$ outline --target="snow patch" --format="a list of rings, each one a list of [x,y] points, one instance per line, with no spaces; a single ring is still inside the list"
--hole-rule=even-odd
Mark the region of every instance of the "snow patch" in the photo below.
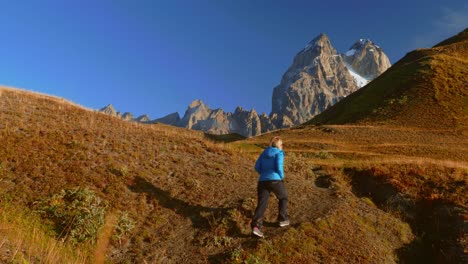
[[[352,76],[355,79],[356,83],[360,88],[364,86],[371,81],[363,77],[354,71],[350,65],[346,63],[345,64],[345,65],[349,72]]]
[[[370,52],[374,52],[374,49],[369,49]]]
[[[314,66],[318,66],[319,64],[320,57],[315,57],[312,64]]]
[[[353,56],[355,54],[356,50],[354,49],[352,49],[348,51],[344,54],[347,56]]]
[[[359,39],[359,41],[361,44],[365,44],[369,42],[372,43],[369,39]]]

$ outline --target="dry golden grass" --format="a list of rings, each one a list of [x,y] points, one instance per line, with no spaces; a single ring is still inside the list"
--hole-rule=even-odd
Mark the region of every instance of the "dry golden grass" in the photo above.
[[[282,136],[286,152],[285,163],[287,175],[295,182],[298,178],[309,179],[314,178],[314,168],[320,168],[334,178],[338,194],[346,197],[349,190],[359,195],[363,192],[378,202],[380,207],[401,219],[408,219],[414,232],[419,236],[425,233],[426,240],[419,238],[417,246],[404,246],[394,253],[404,261],[434,260],[451,263],[460,261],[467,243],[454,241],[465,241],[461,232],[463,225],[459,220],[467,217],[468,195],[468,140],[465,135],[456,129],[413,128],[393,126],[345,125],[307,126],[279,131],[231,144],[254,155],[259,153],[257,146],[266,146],[272,136]],[[394,233],[402,237],[412,237],[413,233],[402,227],[403,223],[386,220],[393,228],[374,225],[355,226],[357,220],[355,213],[359,214],[362,204],[357,203],[355,208],[341,207],[340,214],[349,216],[348,218],[338,220],[336,215],[332,217],[339,225],[321,230],[317,227],[311,231],[309,236],[304,236],[303,229],[296,230],[291,234],[275,238],[272,243],[263,244],[255,250],[237,252],[239,262],[256,259],[267,260],[272,263],[280,263],[286,259],[294,259],[296,263],[308,260],[315,262],[330,262],[345,263],[345,258],[348,262],[369,263],[387,263],[392,261],[372,257],[387,255],[375,253],[385,247],[376,246],[372,254],[357,246],[347,247],[340,242],[336,243],[337,239],[354,240],[359,233],[345,238],[335,233],[337,229],[347,233],[360,228],[370,228],[369,234],[385,232]],[[281,248],[287,245],[298,249],[288,254],[273,255],[269,249]],[[328,242],[320,241],[318,233],[334,242],[332,248],[328,248]],[[419,223],[412,215],[418,211],[422,213],[420,217],[427,224]],[[430,215],[434,212],[438,212],[444,208],[450,212],[445,215]],[[442,234],[436,230],[445,230],[444,224],[454,228]],[[441,252],[430,251],[430,245],[437,245]],[[406,243],[404,238],[398,242],[389,237],[381,238],[372,239],[388,239],[398,243]],[[366,245],[365,237],[360,237],[361,244]],[[440,244],[439,240],[453,241],[445,244]],[[347,197],[348,203],[354,204],[353,199]],[[348,255],[351,247],[355,254]],[[447,254],[450,249],[457,253]],[[316,253],[307,253],[307,248]],[[339,255],[348,257],[344,258],[335,258]],[[407,251],[414,255],[408,257]],[[373,212],[374,217],[380,213]],[[298,240],[292,238],[299,236]],[[453,214],[451,219],[448,214]],[[354,221],[349,222],[349,217]]]
[[[49,100],[64,106],[73,106],[78,107],[84,110],[93,111],[93,110],[80,105],[73,102],[65,99],[61,97],[51,95],[38,92],[33,92],[29,90],[17,88],[15,87],[11,87],[0,85],[0,96],[2,95],[3,91],[16,94],[19,96],[22,96],[26,98],[32,94],[37,98],[43,99],[45,100]]]
[[[23,208],[4,202],[0,202],[0,252],[4,252],[0,256],[0,262],[6,261],[6,263],[85,263],[89,263],[89,258],[86,251],[69,244],[53,239],[48,233],[37,217],[37,216],[27,213],[28,209]]]
[[[440,129],[442,130],[415,128],[384,126],[338,126],[334,126],[318,127],[310,126],[282,131],[274,134],[283,136],[286,152],[295,154],[294,159],[298,156],[306,157],[308,163],[334,168],[352,167],[361,168],[378,167],[399,169],[409,165],[419,169],[422,174],[426,167],[429,171],[435,167],[445,170],[455,170],[466,177],[468,170],[468,138],[454,130]],[[246,140],[251,145],[266,145],[272,135],[266,135]],[[468,179],[456,179],[446,178],[442,177],[429,179],[435,180],[437,184],[444,185],[447,181]],[[320,157],[319,153],[327,153],[328,157]],[[241,145],[246,143],[241,142],[233,144]],[[412,188],[417,188],[422,186],[416,185]],[[308,164],[302,165],[307,168]],[[407,175],[400,175],[401,178]]]
[[[61,190],[78,186],[88,187],[110,204],[111,209],[126,212],[137,223],[137,227],[118,241],[111,239],[109,250],[99,249],[95,251],[102,255],[104,251],[112,255],[111,260],[139,262],[145,260],[149,262],[175,256],[174,262],[183,261],[200,255],[197,244],[187,240],[166,242],[171,237],[184,237],[188,234],[200,234],[210,239],[209,218],[223,216],[230,207],[235,207],[238,201],[254,192],[255,175],[250,166],[251,160],[244,158],[229,146],[206,140],[203,133],[162,125],[145,125],[127,122],[42,95],[3,88],[0,100],[0,139],[2,143],[0,150],[0,199],[10,200],[15,204],[29,206],[34,202],[57,193]],[[233,181],[233,185],[224,185],[228,181]]]
[[[456,130],[361,125],[343,126],[309,126],[272,132],[262,136],[228,144],[218,143],[206,138],[203,133],[164,125],[146,125],[128,122],[70,104],[63,100],[12,89],[0,89],[0,199],[7,200],[12,204],[30,208],[32,203],[65,189],[78,186],[90,188],[109,204],[108,219],[114,211],[127,212],[137,226],[118,240],[113,239],[112,221],[108,221],[99,237],[96,245],[88,245],[86,254],[94,257],[93,261],[125,262],[152,263],[156,262],[179,263],[265,261],[279,263],[292,256],[294,260],[341,261],[347,260],[352,263],[390,263],[416,234],[393,212],[384,212],[370,201],[353,194],[351,174],[361,172],[389,182],[398,191],[415,200],[437,200],[451,202],[464,208],[466,204],[466,179],[468,142],[465,135]],[[270,240],[262,242],[250,237],[249,221],[255,206],[255,192],[257,176],[252,167],[256,158],[274,135],[282,136],[285,144],[287,185],[290,196],[290,215],[294,225],[288,229],[278,229],[274,227],[276,205],[273,198],[265,218],[270,224],[265,230]],[[279,247],[284,248],[289,254],[276,255],[271,252]],[[59,250],[50,250],[62,258],[67,255]],[[28,229],[19,224],[18,230],[26,234]],[[28,252],[30,245],[24,241],[21,246]],[[45,261],[45,257],[39,257],[38,262]],[[294,239],[299,233],[301,240]]]

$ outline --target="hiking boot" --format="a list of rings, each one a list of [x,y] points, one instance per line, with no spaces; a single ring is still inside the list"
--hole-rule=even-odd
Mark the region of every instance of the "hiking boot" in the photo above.
[[[258,227],[254,227],[252,231],[252,234],[258,237],[263,238],[264,236],[263,231],[262,233]]]
[[[290,221],[288,220],[284,220],[286,221],[280,221],[279,224],[280,227],[284,227],[290,225]]]

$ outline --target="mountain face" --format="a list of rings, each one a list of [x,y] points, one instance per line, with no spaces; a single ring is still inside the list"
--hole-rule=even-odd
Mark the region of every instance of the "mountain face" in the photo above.
[[[468,60],[468,28],[463,32],[429,49],[418,49],[409,53],[385,72],[376,80],[338,103],[313,119],[309,123],[341,124],[350,123],[358,123],[385,124],[409,127],[460,129],[468,130]]]
[[[360,39],[344,54],[342,54],[343,60],[345,63],[345,65],[355,79],[359,87],[363,86],[387,70],[391,65],[389,59],[380,47],[376,45],[371,41],[367,39]]]
[[[358,41],[345,53],[341,54],[332,46],[328,37],[324,34],[320,34],[305,46],[295,57],[292,64],[284,74],[279,85],[274,88],[272,99],[272,112],[268,115],[264,113],[260,115],[253,109],[249,111],[238,107],[233,113],[225,112],[221,109],[212,110],[200,100],[193,101],[188,107],[182,119],[177,112],[152,121],[146,116],[142,116],[136,119],[127,114],[121,115],[110,105],[99,111],[133,121],[148,123],[161,123],[198,130],[214,134],[221,134],[236,133],[247,137],[254,136],[277,129],[291,127],[306,122],[347,96],[356,91],[378,76],[391,66],[389,60],[381,48],[368,39],[362,39]]]
[[[272,100],[272,112],[289,118],[291,122],[290,125],[296,125],[305,122],[335,103],[342,98],[358,89],[358,87],[346,68],[342,58],[332,46],[328,38],[325,34],[321,34],[310,42],[307,46],[296,55],[292,64],[283,76],[280,85],[274,88]],[[284,122],[276,125],[282,127],[286,126]]]
[[[161,123],[176,126],[180,121],[180,117],[178,113],[176,112],[171,114],[170,114],[164,117],[154,120],[153,123]]]
[[[272,113],[278,114],[278,121],[274,124],[278,127],[288,127],[306,122],[343,98],[354,92],[384,71],[390,66],[389,60],[380,48],[368,40],[361,40],[354,44],[346,54],[339,54],[333,47],[325,34],[321,34],[313,40],[295,56],[293,63],[283,76],[280,84],[274,88],[272,100]]]

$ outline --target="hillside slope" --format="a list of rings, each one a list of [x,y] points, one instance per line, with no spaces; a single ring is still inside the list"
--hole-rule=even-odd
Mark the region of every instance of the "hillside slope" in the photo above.
[[[399,263],[467,263],[468,234],[466,232],[468,209],[468,138],[458,131],[443,129],[427,129],[407,127],[367,125],[330,125],[328,126],[302,126],[263,135],[243,141],[234,143],[240,147],[261,145],[266,143],[273,136],[282,136],[286,152],[287,175],[301,175],[322,187],[329,185],[337,192],[337,197],[345,197],[345,202],[358,205],[366,201],[408,223],[416,237],[409,243],[393,251]],[[344,241],[352,241],[363,232],[369,234],[389,234],[395,230],[389,227],[356,228],[342,229],[362,221],[350,215],[354,213],[363,213],[362,209],[355,208],[341,209],[337,211],[341,218],[325,216],[326,223],[319,221],[312,222],[312,228],[306,221],[297,232],[290,232],[289,236],[275,237],[269,248],[279,248],[286,245],[293,245],[297,250],[290,256],[297,256],[297,252],[306,252],[306,248],[328,243],[323,241],[331,238],[336,248],[326,248],[334,258],[319,259],[319,263],[383,263],[381,260],[343,258],[341,251]],[[322,230],[316,241],[316,227],[322,225],[330,226],[332,229]],[[308,263],[307,258],[292,258],[291,263]],[[268,252],[252,251],[268,260]],[[316,171],[317,167],[322,168],[328,172],[329,176],[323,175]],[[294,177],[291,182],[301,182],[307,186],[309,181],[303,181],[298,177]],[[342,232],[356,232],[348,238],[341,237]],[[361,198],[360,203],[351,198],[352,194]],[[363,214],[368,216],[375,215],[375,210]],[[368,240],[363,239],[357,243],[368,244]],[[348,248],[352,251],[358,247],[354,244]],[[371,221],[389,221],[375,218]],[[292,197],[301,194],[290,192]],[[405,236],[401,231],[405,229],[400,229],[400,236]],[[381,247],[375,243],[376,249]],[[376,243],[380,239],[375,237]]]
[[[145,125],[126,122],[114,117],[88,110],[61,99],[8,88],[0,88],[0,203],[4,218],[0,218],[0,259],[6,261],[25,261],[37,263],[46,261],[29,249],[34,243],[15,239],[28,232],[21,215],[15,221],[12,207],[40,210],[45,200],[52,206],[48,210],[55,210],[69,199],[56,194],[71,192],[77,187],[93,192],[107,205],[102,208],[105,215],[104,224],[95,242],[79,242],[88,253],[84,263],[96,263],[98,254],[115,263],[142,262],[183,263],[268,262],[272,263],[297,262],[325,262],[370,263],[392,263],[405,256],[403,248],[415,238],[410,227],[400,219],[380,209],[371,202],[354,194],[349,184],[339,174],[336,166],[315,166],[323,157],[308,154],[301,150],[291,152],[286,161],[287,184],[290,195],[289,210],[292,226],[282,229],[275,227],[276,201],[272,197],[266,216],[266,228],[267,240],[258,240],[250,236],[249,222],[255,206],[257,176],[253,169],[255,159],[269,140],[267,135],[254,144],[243,141],[231,145],[215,144],[201,133],[162,125]],[[72,232],[57,232],[52,223],[54,219],[43,215],[44,235],[60,240],[71,241]],[[113,231],[112,219],[124,215],[125,223],[135,228],[122,229],[120,225]],[[49,246],[48,250],[57,255],[56,246]]]
[[[205,140],[203,133],[161,125],[144,125],[122,121],[117,118],[87,110],[61,99],[12,89],[0,88],[0,177],[0,198],[16,204],[32,207],[33,202],[39,201],[63,190],[78,187],[89,188],[111,206],[107,211],[127,212],[136,223],[136,227],[118,248],[113,250],[111,259],[118,262],[169,258],[173,262],[183,261],[200,254],[192,242],[194,238],[203,240],[203,235],[210,226],[209,220],[212,215],[224,215],[228,209],[236,206],[239,199],[250,197],[254,190],[251,183],[255,180],[250,160],[240,157],[231,151]],[[233,181],[228,185],[224,183]]]
[[[444,128],[466,130],[468,126],[468,31],[466,28],[463,32],[429,49],[419,49],[409,53],[376,79],[358,91],[352,94],[310,121],[306,124],[327,124],[366,123],[396,125],[427,128]]]

